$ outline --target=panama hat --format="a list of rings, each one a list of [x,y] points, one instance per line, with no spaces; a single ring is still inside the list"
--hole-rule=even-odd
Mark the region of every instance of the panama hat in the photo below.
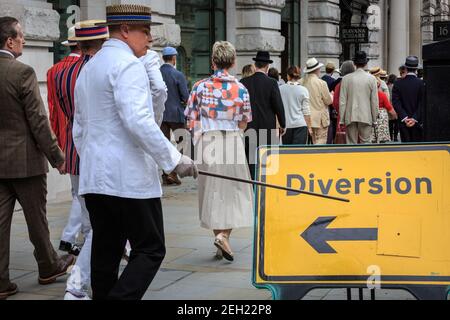
[[[106,22],[101,25],[119,25],[123,24],[146,25],[160,25],[163,23],[152,22],[152,12],[150,7],[142,5],[130,4],[122,4],[118,5],[112,5],[106,7]]]
[[[305,69],[302,71],[305,73],[310,73],[318,69],[323,67],[325,65],[321,63],[315,58],[311,58],[307,60]]]
[[[72,46],[76,46],[77,44],[77,42],[72,40],[75,36],[75,26],[73,26],[68,29],[68,39],[65,41],[61,42],[62,45],[68,47]]]
[[[96,24],[100,23],[105,22],[104,20],[88,20],[84,21],[81,21],[75,24],[75,36],[70,40],[79,41],[85,41],[101,39],[108,39],[109,35],[108,26],[100,26]]]

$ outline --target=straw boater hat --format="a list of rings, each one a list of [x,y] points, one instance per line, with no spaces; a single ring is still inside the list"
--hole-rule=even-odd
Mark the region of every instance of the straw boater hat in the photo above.
[[[73,26],[68,29],[68,38],[67,40],[62,42],[61,44],[64,46],[68,47],[72,46],[76,46],[78,42],[72,40],[75,36],[75,26]]]
[[[304,68],[304,73],[310,73],[318,69],[323,67],[324,65],[317,60],[316,58],[312,58],[307,60],[305,70]]]
[[[119,5],[106,6],[106,22],[101,25],[119,25],[124,24],[147,25],[161,25],[161,23],[152,22],[152,12],[150,7],[141,5],[131,4],[123,4]]]
[[[106,21],[102,20],[88,20],[86,21],[82,21],[78,22],[75,26],[75,37],[72,38],[72,40],[77,41],[84,41],[102,39],[108,39],[109,35],[108,26],[100,26],[96,24],[103,23]]]
[[[380,77],[380,74],[381,76],[383,69],[382,71],[381,67],[375,67],[370,69],[370,74],[371,74],[376,77]]]

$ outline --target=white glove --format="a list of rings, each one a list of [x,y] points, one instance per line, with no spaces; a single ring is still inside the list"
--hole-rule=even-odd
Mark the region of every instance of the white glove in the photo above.
[[[174,172],[177,173],[180,178],[185,178],[183,177],[192,176],[195,180],[198,176],[198,169],[193,160],[187,156],[183,155],[180,160],[177,166],[175,167]]]

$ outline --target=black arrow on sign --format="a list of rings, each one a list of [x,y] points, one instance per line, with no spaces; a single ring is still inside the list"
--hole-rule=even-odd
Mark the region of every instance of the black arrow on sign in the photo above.
[[[328,254],[337,253],[326,241],[374,241],[378,239],[378,228],[360,228],[338,229],[326,229],[337,217],[320,217],[300,235],[309,244],[320,254]]]

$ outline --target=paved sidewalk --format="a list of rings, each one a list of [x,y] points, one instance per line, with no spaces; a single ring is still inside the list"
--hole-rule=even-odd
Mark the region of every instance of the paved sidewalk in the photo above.
[[[193,180],[185,179],[183,185],[176,187],[166,187],[163,201],[163,205],[167,252],[166,257],[160,270],[143,299],[159,300],[164,299],[188,300],[195,299],[206,300],[210,299],[219,300],[237,299],[260,300],[272,299],[269,291],[257,289],[251,284],[253,243],[253,232],[251,228],[234,231],[231,238],[231,243],[235,256],[235,262],[219,261],[215,260],[214,256],[216,249],[213,245],[212,232],[199,228],[196,185]],[[37,282],[38,275],[37,268],[33,255],[33,248],[29,240],[25,221],[21,211],[17,211],[13,218],[10,267],[12,280],[18,284],[20,293],[10,298],[12,300],[58,300],[64,298],[65,278],[61,279],[54,284],[47,286],[40,286]],[[57,248],[62,230],[66,223],[71,202],[67,201],[48,205],[48,217],[53,245]],[[311,300],[346,300],[346,290],[320,290],[311,291],[304,299]],[[413,296],[406,292],[381,290],[376,293],[378,299],[412,300]],[[369,293],[365,291],[365,298],[369,300]],[[357,290],[354,290],[354,299],[357,299]]]

